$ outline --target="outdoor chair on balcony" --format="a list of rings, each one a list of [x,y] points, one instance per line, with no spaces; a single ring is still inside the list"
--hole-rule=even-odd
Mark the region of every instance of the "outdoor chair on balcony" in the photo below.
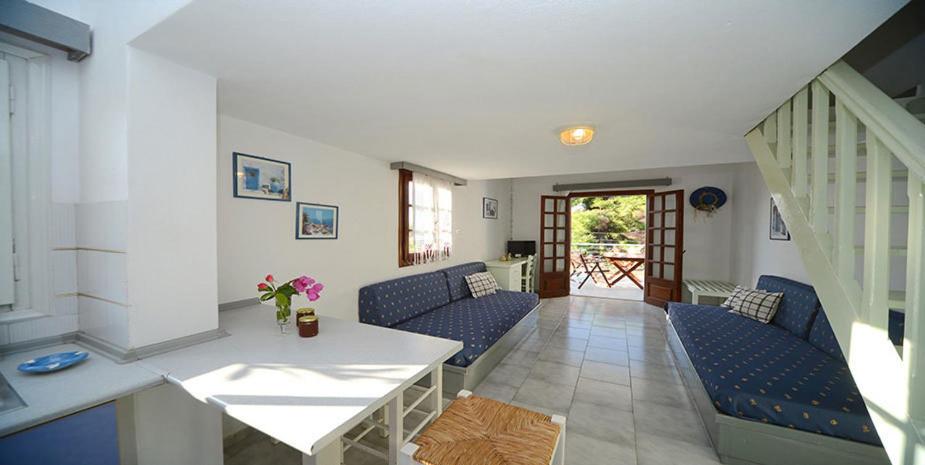
[[[582,279],[578,287],[580,290],[585,284],[589,278],[597,285],[601,285],[601,280],[608,288],[612,285],[607,276],[607,274],[604,268],[609,266],[608,260],[591,255],[587,255],[583,253],[573,254],[573,256],[577,254],[578,272],[572,275],[577,275],[577,279]]]

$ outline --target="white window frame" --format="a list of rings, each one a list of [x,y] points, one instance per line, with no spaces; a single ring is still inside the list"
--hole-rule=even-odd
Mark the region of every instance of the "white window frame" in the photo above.
[[[30,197],[28,259],[26,275],[29,285],[30,305],[26,308],[15,308],[11,311],[0,313],[0,324],[53,315],[54,288],[51,256],[50,223],[51,206],[50,159],[51,115],[49,111],[50,82],[50,59],[47,55],[0,41],[0,52],[17,56],[27,60],[27,84],[25,89],[15,89],[14,98],[26,98],[27,104],[26,114],[27,122],[26,151],[29,161],[29,193]]]

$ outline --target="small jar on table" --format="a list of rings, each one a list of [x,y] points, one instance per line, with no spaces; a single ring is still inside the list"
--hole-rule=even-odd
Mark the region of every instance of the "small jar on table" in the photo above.
[[[311,315],[307,316],[302,316],[297,319],[298,329],[300,337],[313,337],[318,334],[319,326],[318,316]]]

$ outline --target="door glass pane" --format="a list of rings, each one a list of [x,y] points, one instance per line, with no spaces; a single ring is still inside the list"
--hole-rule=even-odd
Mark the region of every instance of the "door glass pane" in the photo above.
[[[667,227],[675,227],[676,225],[676,213],[674,212],[668,212],[666,213],[665,214],[665,222],[664,226]]]
[[[655,196],[653,200],[654,206],[653,210],[661,210],[662,208],[663,201],[661,196]]]
[[[546,211],[553,211],[554,209],[554,200],[552,199],[548,199],[548,198],[544,200],[544,206],[543,210]]]
[[[661,260],[661,249],[658,247],[653,247],[652,250],[652,259],[655,260]]]
[[[556,237],[555,241],[558,242],[565,242],[566,238],[566,230],[563,228],[561,228],[556,230]]]
[[[674,230],[666,230],[664,231],[665,237],[665,243],[668,244],[673,245],[676,243],[675,239],[676,235],[676,231]]]
[[[663,267],[663,277],[666,279],[674,279],[674,265],[665,264]]]
[[[651,276],[655,278],[661,278],[661,265],[656,263],[653,263],[651,267],[652,268],[652,272],[650,276]]]
[[[668,195],[664,197],[665,199],[665,205],[666,209],[674,209],[677,207],[676,204],[676,196],[674,195]]]
[[[560,272],[565,271],[565,261],[563,258],[560,258],[556,259],[556,270],[554,271]]]
[[[558,214],[557,216],[558,226],[563,227],[566,225],[566,215],[562,214]]]
[[[552,257],[553,255],[553,245],[549,244],[547,244],[543,246],[543,256],[546,257]]]
[[[545,214],[544,217],[544,226],[549,227],[553,226],[554,217],[553,214]]]
[[[558,199],[557,202],[557,211],[562,212],[566,211],[567,203],[565,199]]]
[[[662,227],[662,223],[661,221],[662,215],[660,214],[655,214],[652,223],[650,226],[654,228],[658,228]],[[659,231],[655,231],[656,233]]]
[[[544,259],[543,261],[544,271],[549,272],[553,271],[553,259]]]
[[[556,256],[559,257],[564,257],[566,254],[565,249],[565,245],[563,244],[557,244],[556,247]]]

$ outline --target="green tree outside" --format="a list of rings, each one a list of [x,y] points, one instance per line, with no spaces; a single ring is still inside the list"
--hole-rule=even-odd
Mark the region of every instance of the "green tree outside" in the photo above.
[[[642,195],[624,196],[609,197],[585,197],[573,199],[571,206],[572,210],[571,237],[572,244],[587,243],[603,243],[644,244],[645,238],[645,219],[646,197]],[[609,252],[612,250],[603,250],[599,247],[579,246],[572,246],[582,251],[601,252]]]

